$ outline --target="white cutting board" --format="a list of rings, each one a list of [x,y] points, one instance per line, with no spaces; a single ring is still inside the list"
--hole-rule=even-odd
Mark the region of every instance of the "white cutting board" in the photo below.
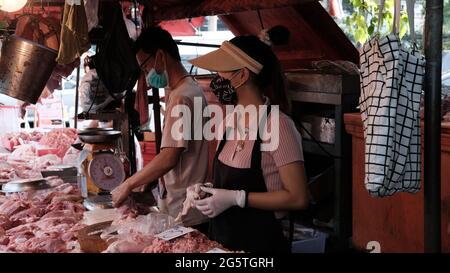
[[[116,209],[112,208],[114,209],[96,209],[92,211],[88,211],[84,212],[83,223],[87,225],[91,225],[103,222],[112,221],[118,218],[119,214],[117,213]]]

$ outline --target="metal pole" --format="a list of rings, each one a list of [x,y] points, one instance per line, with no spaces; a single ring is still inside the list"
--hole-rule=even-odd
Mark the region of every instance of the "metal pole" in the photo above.
[[[78,123],[78,114],[79,96],[79,89],[80,71],[80,66],[77,67],[76,85],[75,102],[75,106],[74,121],[74,125],[75,129],[77,129]]]
[[[442,48],[443,5],[443,0],[427,0],[426,5],[425,32],[425,45],[426,66],[425,87],[425,137],[424,141],[425,145],[424,164],[424,230],[425,252],[436,253],[441,252],[441,145],[441,82]]]
[[[125,101],[125,110],[127,114],[128,124],[128,154],[130,166],[130,175],[134,175],[135,174],[137,170],[136,161],[135,145],[134,140],[134,133],[133,120],[132,122],[133,115],[130,113],[133,113],[134,109],[134,99],[132,89],[128,90],[126,94]]]
[[[211,44],[198,43],[186,42],[176,41],[174,42],[178,45],[190,46],[197,47],[204,47],[215,48],[219,48],[220,46],[221,45]]]
[[[162,135],[161,121],[160,110],[160,102],[159,89],[157,88],[152,88],[152,101],[154,114],[155,132],[156,149],[156,153],[159,154],[161,145]]]
[[[208,27],[208,31],[217,31],[218,16],[210,16],[209,18]]]

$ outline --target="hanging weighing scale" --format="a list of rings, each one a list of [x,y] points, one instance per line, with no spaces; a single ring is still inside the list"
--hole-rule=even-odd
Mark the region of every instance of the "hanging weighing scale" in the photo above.
[[[84,148],[88,154],[82,164],[84,173],[86,177],[87,191],[91,194],[108,194],[125,180],[126,176],[125,169],[120,157],[114,152],[122,146],[116,141],[120,138],[121,132],[112,130],[99,128],[98,130],[90,129],[92,130],[79,131],[79,139],[85,143]]]
[[[101,151],[94,154],[88,165],[87,175],[91,178],[92,183],[100,189],[108,191],[111,191],[122,183],[125,179],[126,175],[124,170],[124,166],[119,157],[115,156],[114,153],[110,152]]]
[[[80,160],[83,172],[85,176],[87,194],[83,204],[87,210],[107,209],[112,208],[112,198],[110,192],[122,183],[127,177],[127,161],[126,156],[122,157],[123,153],[122,142],[120,138],[121,132],[110,129],[89,129],[79,131],[78,136],[83,143],[82,158],[80,155]],[[149,199],[146,193],[143,197],[139,193],[131,194],[135,200],[139,200],[152,206],[157,202]]]

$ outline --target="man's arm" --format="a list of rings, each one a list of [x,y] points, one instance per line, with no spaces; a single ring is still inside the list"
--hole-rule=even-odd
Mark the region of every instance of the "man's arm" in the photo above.
[[[164,175],[172,169],[178,164],[180,157],[184,149],[183,147],[179,148],[174,148],[168,147],[162,149],[160,153],[147,165],[140,171],[125,181],[126,186],[131,190],[140,186],[148,184],[156,180]]]

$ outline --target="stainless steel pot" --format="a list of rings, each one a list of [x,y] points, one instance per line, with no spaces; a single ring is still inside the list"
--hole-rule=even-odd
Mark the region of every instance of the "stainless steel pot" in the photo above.
[[[54,50],[39,44],[11,34],[3,43],[0,58],[0,92],[17,99],[34,104],[37,102],[52,72],[56,65],[57,52]]]

